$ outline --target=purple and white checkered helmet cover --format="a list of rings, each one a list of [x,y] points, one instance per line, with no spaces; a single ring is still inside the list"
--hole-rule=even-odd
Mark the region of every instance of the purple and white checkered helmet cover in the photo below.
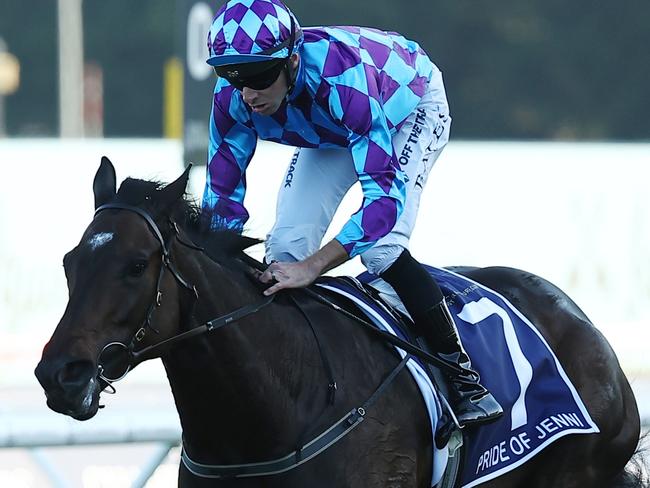
[[[261,61],[286,57],[290,54],[288,46],[269,54],[262,52],[276,47],[291,38],[291,18],[293,17],[295,36],[292,52],[296,51],[302,43],[302,32],[299,25],[292,12],[279,0],[230,0],[218,10],[211,26],[207,40],[209,56],[207,63],[213,66]]]

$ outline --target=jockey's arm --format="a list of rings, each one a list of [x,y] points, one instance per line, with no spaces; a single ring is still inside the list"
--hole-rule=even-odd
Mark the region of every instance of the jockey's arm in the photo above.
[[[349,255],[343,246],[335,238],[311,256],[302,261],[296,262],[275,262],[270,265],[265,272],[260,275],[259,280],[265,283],[278,282],[264,291],[264,295],[269,295],[285,288],[295,288],[307,286],[322,274],[336,267],[350,259]]]
[[[386,111],[379,101],[354,89],[337,86],[329,92],[330,109],[335,119],[340,120],[348,130],[348,147],[363,195],[363,201],[358,211],[353,214],[336,236],[336,240],[342,245],[350,257],[362,254],[392,230],[403,210],[406,193],[404,175],[395,157]],[[350,86],[354,86],[355,81],[350,80]]]
[[[209,217],[212,229],[226,228],[241,232],[249,214],[243,204],[246,189],[244,175],[247,167],[255,151],[257,142],[257,134],[245,124],[248,114],[241,103],[232,103],[231,98],[240,96],[233,88],[218,82],[216,86],[214,100],[210,118],[210,133],[206,182],[202,203],[204,215]]]

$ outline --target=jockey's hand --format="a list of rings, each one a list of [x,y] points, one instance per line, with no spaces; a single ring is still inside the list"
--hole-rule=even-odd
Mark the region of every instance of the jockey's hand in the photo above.
[[[275,283],[264,291],[264,294],[268,296],[282,289],[291,288],[298,288],[307,286],[312,283],[320,274],[320,270],[307,260],[298,262],[274,262],[259,277],[260,281],[264,283]]]
[[[314,282],[321,274],[341,264],[349,259],[348,254],[340,243],[334,239],[317,252],[305,260],[297,262],[273,262],[264,272],[259,275],[259,280],[264,283],[275,283],[264,291],[264,294],[268,296],[282,289],[291,288],[298,288],[307,286]]]

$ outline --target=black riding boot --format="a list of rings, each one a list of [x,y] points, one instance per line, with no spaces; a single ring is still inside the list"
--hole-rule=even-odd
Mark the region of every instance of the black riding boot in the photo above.
[[[450,383],[450,396],[449,401],[460,425],[462,426],[495,420],[503,414],[502,408],[492,395],[479,383],[480,375],[472,369],[470,359],[462,347],[453,319],[438,285],[422,265],[409,254],[408,250],[404,250],[398,259],[381,275],[396,291],[416,325],[416,333],[424,337],[434,355],[459,371],[455,373],[445,371]]]
[[[503,414],[503,409],[489,391],[480,384],[480,376],[472,367],[470,359],[462,347],[453,318],[444,299],[440,303],[431,308],[416,319],[417,326],[430,346],[436,351],[435,355],[448,364],[461,369],[460,373],[448,374],[451,387],[450,391],[451,397],[450,402],[460,426],[489,422],[498,418]]]

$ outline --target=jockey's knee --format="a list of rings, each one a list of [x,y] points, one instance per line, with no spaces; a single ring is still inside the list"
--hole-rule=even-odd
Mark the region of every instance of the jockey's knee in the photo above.
[[[362,263],[371,274],[379,276],[391,266],[399,257],[405,248],[402,245],[393,243],[394,244],[377,244],[361,255],[361,259]]]
[[[317,251],[320,245],[321,237],[316,226],[308,224],[288,227],[274,228],[268,236],[265,242],[266,258],[266,262],[278,261],[281,262],[293,262],[303,260],[310,256]]]

